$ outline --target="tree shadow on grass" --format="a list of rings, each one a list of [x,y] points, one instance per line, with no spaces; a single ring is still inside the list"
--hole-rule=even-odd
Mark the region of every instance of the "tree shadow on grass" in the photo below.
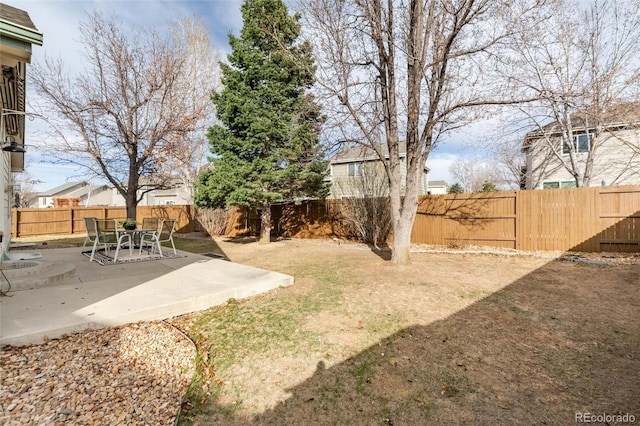
[[[327,367],[324,360],[319,361],[315,373],[297,386],[287,389],[291,396],[272,409],[250,420],[237,418],[229,407],[215,407],[215,411],[224,418],[225,424],[347,424],[351,425],[494,424],[574,424],[577,413],[631,414],[640,417],[640,299],[637,286],[640,281],[640,265],[628,265],[612,267],[553,261],[493,294],[474,293],[460,295],[476,301],[468,307],[434,323],[407,327],[337,364]]]
[[[213,238],[188,238],[178,234],[174,234],[173,238],[176,249],[198,254],[214,254],[226,258],[226,254],[219,245]],[[171,248],[171,243],[167,242],[161,244],[165,247]]]

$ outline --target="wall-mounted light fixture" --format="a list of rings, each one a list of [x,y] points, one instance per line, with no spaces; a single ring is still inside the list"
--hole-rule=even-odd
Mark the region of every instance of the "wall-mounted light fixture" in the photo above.
[[[17,144],[16,139],[12,136],[8,136],[4,139],[6,144],[1,149],[6,152],[11,152],[24,153],[26,152],[25,148]]]

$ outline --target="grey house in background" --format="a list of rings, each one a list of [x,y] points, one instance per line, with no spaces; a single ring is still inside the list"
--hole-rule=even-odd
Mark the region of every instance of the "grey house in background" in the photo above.
[[[70,182],[40,193],[30,202],[30,207],[35,208],[63,207],[72,206],[95,206],[102,205],[106,206],[113,205],[113,197],[112,192],[108,186],[104,185],[90,185],[84,181],[79,182]]]
[[[589,186],[632,185],[640,185],[640,102],[630,104],[622,104],[608,112],[604,125],[599,130],[588,123],[584,116],[573,114],[571,120],[574,147],[576,151],[579,170],[584,170],[586,159],[595,154],[592,173]],[[526,165],[523,170],[524,178],[524,189],[543,189],[576,187],[575,179],[561,162],[569,162],[569,151],[567,146],[563,146],[560,137],[561,128],[556,121],[537,130],[528,133],[523,142],[522,149],[526,157]],[[593,137],[597,129],[599,136],[597,139]]]
[[[364,145],[356,145],[340,149],[330,160],[330,173],[327,179],[330,183],[330,193],[328,198],[336,198],[369,197],[388,196],[388,186],[384,166],[377,154],[372,148]],[[425,195],[429,193],[428,182],[428,169],[425,165],[420,182],[419,195]],[[406,144],[400,143],[400,159],[406,158]],[[401,160],[401,173],[404,181],[406,174],[406,163]],[[401,190],[403,194],[405,189],[403,186]],[[383,146],[386,151],[386,145]]]

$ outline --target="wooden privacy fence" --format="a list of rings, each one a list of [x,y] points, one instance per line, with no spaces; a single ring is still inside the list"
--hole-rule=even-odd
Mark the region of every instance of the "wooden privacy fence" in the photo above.
[[[586,188],[498,192],[494,193],[435,195],[421,197],[412,234],[412,243],[450,246],[467,245],[481,245],[516,249],[527,251],[543,250],[552,251],[612,251],[635,252],[640,251],[640,186]],[[278,235],[291,237],[313,238],[342,237],[349,236],[340,218],[340,200],[333,200],[325,202],[305,202],[300,205],[275,206],[272,212]]]
[[[640,186],[586,188],[521,191],[510,191],[482,194],[459,194],[427,196],[421,198],[412,234],[412,242],[420,244],[453,245],[467,244],[492,246],[529,251],[541,250],[558,251],[611,251],[640,252]],[[297,204],[281,204],[272,206],[273,235],[295,238],[354,238],[341,216],[339,200],[307,201]],[[125,207],[78,207],[51,209],[13,209],[13,236],[53,234],[68,234],[84,232],[82,217],[126,219]],[[137,219],[150,216],[176,218],[179,233],[200,230],[193,206],[138,206]],[[227,231],[228,236],[259,232],[258,212],[238,208],[232,214]]]
[[[640,186],[626,186],[503,192],[486,194],[462,194],[424,197],[421,201],[413,230],[412,241],[418,243],[450,245],[460,243],[501,247],[529,251],[539,250],[562,251],[584,251],[588,252],[611,251],[635,252],[640,250]]]
[[[127,218],[126,208],[122,206],[116,207],[78,207],[37,209],[39,208],[20,208],[12,210],[12,236],[18,237],[54,234],[72,234],[85,232],[83,218],[88,217],[95,217],[101,219],[112,219],[123,220]],[[137,211],[137,220],[141,221],[145,217],[152,217],[177,219],[176,228],[178,232],[192,232],[198,223],[194,220],[194,207],[189,205],[164,205],[162,206],[138,206]]]

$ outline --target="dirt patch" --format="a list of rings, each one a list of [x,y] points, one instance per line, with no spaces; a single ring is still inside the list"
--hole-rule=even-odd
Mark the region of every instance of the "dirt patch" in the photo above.
[[[229,260],[294,275],[294,286],[234,304],[232,313],[216,309],[175,320],[193,336],[207,336],[218,387],[204,407],[185,414],[184,420],[199,424],[490,424],[574,424],[576,413],[631,414],[640,419],[640,269],[636,256],[616,255],[626,260],[612,265],[558,260],[561,254],[477,253],[414,252],[411,265],[395,266],[384,260],[386,254],[358,245],[311,241],[279,241],[266,246],[249,241],[238,243],[220,240],[218,244]]]

